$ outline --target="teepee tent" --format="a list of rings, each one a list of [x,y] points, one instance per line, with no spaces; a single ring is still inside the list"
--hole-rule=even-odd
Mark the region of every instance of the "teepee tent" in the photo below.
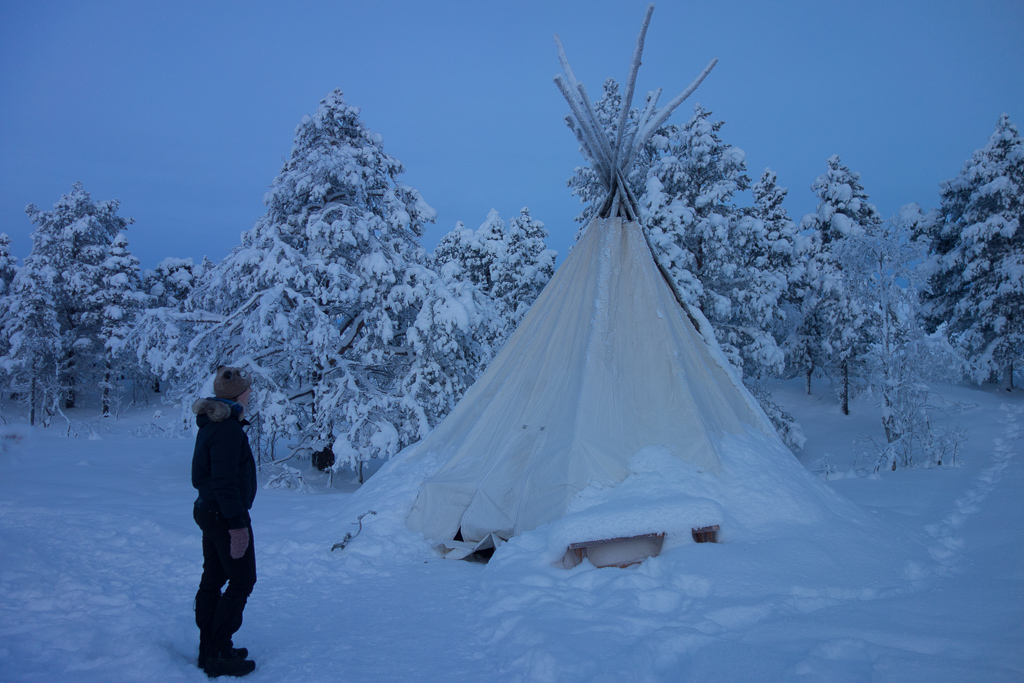
[[[740,437],[760,451],[769,452],[802,470],[778,438],[765,415],[725,361],[702,314],[686,306],[659,265],[637,219],[637,204],[623,180],[635,154],[712,69],[713,61],[684,92],[660,109],[654,94],[636,123],[627,119],[652,7],[648,8],[632,60],[616,139],[608,139],[598,124],[585,89],[576,80],[559,41],[558,48],[564,74],[555,79],[571,108],[570,125],[608,193],[601,210],[498,355],[450,414],[416,449],[416,459],[433,458],[440,464],[423,483],[407,520],[407,527],[441,543],[451,557],[461,557],[563,517],[577,493],[589,487],[614,487],[630,476],[637,454],[657,448],[685,464],[696,477],[717,477],[730,457],[729,436]],[[641,536],[663,535],[662,521],[653,520]],[[713,515],[679,522],[695,526],[718,521]]]

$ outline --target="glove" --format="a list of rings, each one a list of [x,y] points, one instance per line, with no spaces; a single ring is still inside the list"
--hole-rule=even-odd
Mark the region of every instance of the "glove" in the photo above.
[[[249,545],[249,533],[247,528],[228,529],[230,540],[230,555],[232,559],[239,559],[243,557]]]

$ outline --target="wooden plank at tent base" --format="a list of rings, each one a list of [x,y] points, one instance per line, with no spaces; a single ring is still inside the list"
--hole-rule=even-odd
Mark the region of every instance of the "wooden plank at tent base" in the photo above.
[[[693,539],[696,543],[718,543],[718,533],[720,529],[719,525],[706,526],[707,527],[694,528],[691,530]]]
[[[654,557],[659,555],[664,542],[665,532],[632,536],[573,543],[569,545],[562,559],[562,567],[569,569],[578,565],[586,558],[596,567],[627,567],[641,562],[648,557]]]

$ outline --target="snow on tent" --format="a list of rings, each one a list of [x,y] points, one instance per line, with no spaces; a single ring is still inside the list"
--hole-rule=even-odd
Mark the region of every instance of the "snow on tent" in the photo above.
[[[660,109],[654,96],[636,123],[628,115],[652,6],[648,8],[632,60],[616,139],[608,139],[596,119],[585,89],[576,81],[559,41],[558,48],[564,75],[555,78],[572,111],[570,126],[608,193],[600,211],[499,354],[449,415],[426,438],[399,458],[408,466],[418,462],[422,480],[405,523],[410,530],[424,534],[448,558],[485,557],[506,540],[550,523],[557,523],[563,566],[573,566],[585,555],[595,564],[624,566],[658,553],[663,544],[706,540],[712,533],[691,531],[718,524],[723,540],[764,530],[780,522],[809,522],[845,504],[795,460],[718,348],[709,325],[699,311],[686,306],[658,264],[637,218],[637,202],[623,181],[636,153],[713,68],[713,60],[684,92]]]

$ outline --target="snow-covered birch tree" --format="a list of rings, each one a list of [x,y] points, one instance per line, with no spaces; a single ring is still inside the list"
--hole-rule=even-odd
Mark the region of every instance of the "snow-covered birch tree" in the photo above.
[[[922,211],[918,204],[909,204],[880,226],[876,234],[851,237],[843,243],[844,261],[854,278],[854,288],[865,309],[869,310],[866,326],[868,344],[864,359],[867,381],[881,409],[881,423],[885,436],[884,443],[873,442],[873,470],[936,464],[941,465],[954,457],[961,438],[958,430],[940,427],[936,418],[940,411],[933,400],[928,380],[949,379],[951,375],[943,376],[943,370],[953,367],[952,360],[933,337],[929,339],[920,323],[918,294],[923,283],[920,266],[927,244],[912,237],[936,217]]]

